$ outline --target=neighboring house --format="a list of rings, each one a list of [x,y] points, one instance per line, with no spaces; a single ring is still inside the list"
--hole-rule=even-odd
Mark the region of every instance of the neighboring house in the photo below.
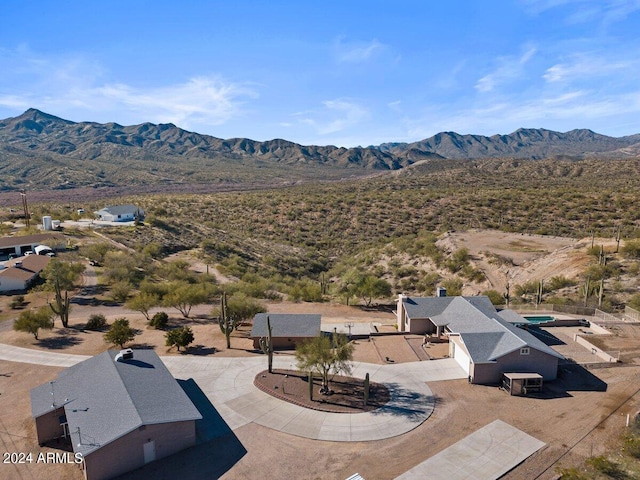
[[[55,251],[65,249],[65,240],[63,235],[58,233],[48,233],[42,234],[19,236],[0,237],[0,260],[7,259],[9,255],[20,256],[24,255],[27,251],[33,251],[37,245],[45,244],[50,247]]]
[[[510,310],[497,311],[487,296],[464,297],[460,296],[452,297],[443,296],[433,297],[410,297],[399,295],[397,310],[398,331],[403,332],[431,335],[435,342],[445,335],[449,342],[449,355],[457,361],[467,374],[471,383],[486,384],[495,384],[500,382],[504,372],[524,372],[541,374],[545,381],[557,378],[558,360],[564,358],[530,333],[520,328],[515,324],[529,324],[527,320]]]
[[[196,444],[195,420],[200,420],[202,416],[153,350],[125,350],[121,352],[110,350],[79,363],[59,373],[56,380],[41,385],[31,390],[31,405],[39,445],[52,441],[65,441],[70,444],[75,454],[81,454],[84,459],[83,467],[86,479],[95,480],[111,478],[140,467],[152,461],[166,457]]]
[[[253,340],[254,348],[260,349],[259,341],[261,337],[268,337],[267,320],[268,315],[272,329],[272,342],[274,348],[295,348],[296,345],[304,341],[319,335],[321,330],[321,316],[318,314],[291,314],[269,313],[259,313],[254,317],[251,337]]]
[[[99,220],[113,222],[125,222],[144,219],[145,214],[144,211],[135,205],[130,204],[128,205],[108,206],[94,213]]]
[[[29,287],[38,277],[41,272],[51,260],[49,256],[34,255],[28,255],[13,264],[14,265],[0,271],[0,292],[25,292]]]

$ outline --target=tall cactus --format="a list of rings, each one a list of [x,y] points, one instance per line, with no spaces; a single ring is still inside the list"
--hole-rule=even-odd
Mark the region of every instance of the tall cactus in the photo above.
[[[60,289],[56,287],[55,294],[55,302],[49,304],[50,308],[56,315],[60,317],[62,323],[64,328],[68,327],[70,307],[70,302],[68,296],[68,291],[64,290],[64,298],[62,297],[62,293]]]
[[[261,349],[264,353],[268,355],[268,372],[272,374],[273,353],[274,349],[272,339],[272,329],[269,316],[267,316],[267,327],[268,335],[266,338],[262,336],[259,340],[259,344]]]
[[[221,299],[219,325],[222,332],[226,338],[227,349],[231,349],[230,342],[230,336],[232,332],[235,328],[235,324],[229,316],[227,310],[227,305],[226,292],[223,292]]]
[[[369,373],[366,373],[366,374],[364,382],[364,405],[366,406],[368,403],[369,396],[370,390],[370,380]]]

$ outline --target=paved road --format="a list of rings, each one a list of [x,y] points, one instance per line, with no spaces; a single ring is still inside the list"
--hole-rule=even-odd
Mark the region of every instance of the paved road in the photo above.
[[[380,365],[354,362],[353,376],[362,378],[369,372],[372,381],[385,384],[390,391],[391,399],[385,406],[373,412],[353,414],[328,413],[307,409],[275,398],[257,389],[253,384],[255,375],[266,368],[266,357],[231,358],[227,357],[170,356],[161,358],[175,377],[184,379],[193,378],[232,430],[252,422],[278,431],[312,439],[336,441],[365,441],[385,439],[400,435],[412,430],[429,418],[436,402],[426,382],[467,377],[463,371],[453,359],[401,364]],[[68,367],[89,357],[85,356],[46,352],[0,344],[0,360],[55,366]],[[290,357],[277,356],[274,360],[274,368],[289,368],[294,360]]]

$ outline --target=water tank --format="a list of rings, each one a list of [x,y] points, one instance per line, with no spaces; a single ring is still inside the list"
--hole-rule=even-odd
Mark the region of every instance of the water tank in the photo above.
[[[42,217],[43,229],[46,230],[51,230],[53,229],[52,224],[52,217],[48,215]]]

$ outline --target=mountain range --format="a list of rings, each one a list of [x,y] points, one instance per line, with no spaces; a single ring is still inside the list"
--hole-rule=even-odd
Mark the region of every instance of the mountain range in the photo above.
[[[200,183],[274,185],[313,180],[333,180],[401,169],[416,163],[485,158],[540,159],[554,157],[577,159],[592,158],[613,159],[640,156],[640,134],[616,138],[603,135],[584,129],[563,133],[542,129],[520,129],[508,135],[480,136],[444,132],[414,143],[386,143],[376,146],[348,148],[332,146],[306,146],[280,139],[260,142],[245,138],[222,139],[184,130],[172,124],[143,123],[139,125],[123,126],[116,123],[73,122],[31,108],[19,116],[0,120],[0,190],[35,189],[61,189],[65,188],[160,184],[166,185]]]

